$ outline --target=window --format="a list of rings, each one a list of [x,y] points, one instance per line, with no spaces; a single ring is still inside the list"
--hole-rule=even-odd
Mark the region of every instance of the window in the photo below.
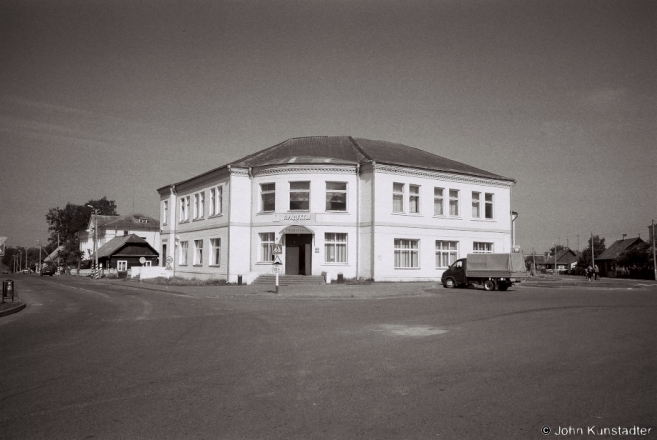
[[[144,262],[144,267],[151,267],[152,265],[152,261],[150,260]]]
[[[347,184],[344,182],[326,182],[326,211],[346,211],[347,205]]]
[[[440,216],[444,215],[443,198],[444,189],[442,188],[436,188],[438,187],[434,188],[434,216]]]
[[[211,188],[210,195],[210,210],[209,215],[212,216],[220,215],[222,212],[222,187]]]
[[[268,183],[264,184],[261,184],[261,212],[268,212],[275,211],[275,183]]]
[[[450,201],[449,199],[450,206],[450,216],[459,216],[459,191],[450,189],[449,192]]]
[[[485,193],[485,218],[488,219],[493,219],[493,194],[489,193]]]
[[[403,202],[404,196],[404,183],[393,183],[393,213],[404,213],[404,206]]]
[[[493,243],[481,242],[474,242],[473,245],[473,253],[492,253],[493,251]]]
[[[259,233],[261,244],[261,249],[260,262],[269,262],[274,261],[273,251],[275,244],[275,235],[272,231],[272,233]]]
[[[200,193],[194,194],[194,207],[193,218],[195,219],[199,219],[204,217],[204,210],[205,194],[206,193],[202,192]]]
[[[139,218],[139,223],[143,224],[147,224],[148,223],[148,219],[146,218]]]
[[[162,220],[162,224],[165,225],[168,223],[168,201],[163,201],[163,209]]]
[[[481,214],[480,207],[480,199],[481,193],[477,192],[473,192],[472,195],[472,217],[475,218],[480,218]]]
[[[347,263],[347,233],[325,233],[325,263]]]
[[[211,265],[220,266],[220,260],[221,238],[216,238],[214,239],[210,239],[211,252],[210,255],[210,260],[209,264]]]
[[[127,271],[127,260],[120,260],[118,261],[117,262],[117,271]]]
[[[409,213],[419,213],[420,187],[416,185],[409,185]]]
[[[456,261],[457,257],[458,242],[454,241],[444,241],[436,240],[435,243],[436,247],[435,251],[436,257],[436,268],[447,267],[454,263]]]
[[[194,265],[202,265],[203,263],[203,240],[194,240]]]
[[[190,198],[191,197],[187,196],[186,197],[182,197],[180,200],[181,204],[180,205],[180,222],[188,221],[190,216],[189,212],[190,208]]]
[[[290,210],[309,210],[310,186],[310,182],[290,182]]]
[[[180,265],[187,265],[188,263],[188,241],[181,241],[180,244]]]
[[[419,258],[418,254],[419,250],[419,240],[399,239],[394,239],[394,268],[419,268]]]

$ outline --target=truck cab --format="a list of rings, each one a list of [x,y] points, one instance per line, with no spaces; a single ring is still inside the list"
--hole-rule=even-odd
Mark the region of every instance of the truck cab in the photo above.
[[[466,275],[467,259],[463,258],[456,261],[444,272],[441,278],[441,283],[446,287],[454,287],[466,284],[467,280]]]

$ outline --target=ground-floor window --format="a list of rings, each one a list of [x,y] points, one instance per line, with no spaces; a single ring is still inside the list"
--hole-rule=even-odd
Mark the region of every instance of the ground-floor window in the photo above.
[[[194,265],[202,265],[203,263],[203,240],[194,240]]]
[[[435,244],[436,266],[438,268],[444,268],[449,266],[455,262],[457,258],[458,242],[454,241],[446,241],[436,240]]]
[[[347,263],[347,233],[325,233],[325,263]]]
[[[127,271],[127,261],[125,260],[120,260],[118,261],[117,262],[117,270],[120,271]]]
[[[180,265],[187,265],[188,263],[188,241],[180,241]]]
[[[216,238],[214,239],[210,239],[211,250],[210,255],[210,265],[220,265],[220,258],[221,240],[220,238]]]
[[[474,242],[473,245],[473,253],[492,253],[493,251],[493,243],[483,242]]]
[[[273,253],[274,248],[275,244],[275,235],[272,231],[271,233],[259,233],[261,246],[260,262],[270,262],[274,260]]]
[[[407,239],[394,239],[394,268],[419,268],[419,240]]]
[[[143,265],[146,267],[151,267],[152,265],[152,261],[148,260],[149,261],[145,261]]]

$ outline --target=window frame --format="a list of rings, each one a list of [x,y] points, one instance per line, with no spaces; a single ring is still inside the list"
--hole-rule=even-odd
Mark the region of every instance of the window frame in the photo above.
[[[420,193],[421,189],[420,185],[409,184],[409,190],[408,195],[409,205],[408,203],[409,210],[409,214],[421,214],[420,199]],[[415,201],[415,210],[413,210],[413,201]],[[412,192],[414,188],[417,192]]]
[[[126,260],[117,260],[117,271],[123,272],[128,270],[128,261]],[[123,266],[123,270],[121,267],[119,266]]]
[[[289,184],[289,206],[288,204],[289,211],[300,212],[306,212],[310,211],[311,203],[311,182],[306,180],[302,181],[292,181],[288,182]],[[293,204],[292,195],[293,193],[297,193],[301,194],[303,193],[307,193],[307,201],[304,202],[308,204],[308,207],[304,209],[305,208],[292,208],[292,202]],[[293,189],[292,186],[294,184],[303,184],[308,183],[308,188],[298,189]],[[297,201],[294,202],[297,203]]]
[[[392,214],[401,214],[405,213],[405,208],[404,204],[405,192],[406,184],[399,182],[393,182],[392,195]],[[397,201],[401,201],[401,209],[396,211],[395,205]],[[396,189],[396,185],[401,185],[401,190]]]
[[[459,258],[459,242],[450,240],[443,240],[435,239],[436,269],[445,269],[449,267],[456,262]],[[443,256],[447,256],[447,265],[442,264],[444,260]],[[454,244],[456,249],[451,249],[451,244]],[[454,260],[452,261],[450,260],[453,253]],[[444,248],[445,244],[447,244],[447,248]],[[438,244],[440,243],[440,249]]]
[[[190,196],[188,195],[180,198],[180,216],[179,223],[188,222],[190,218]]]
[[[340,181],[325,181],[325,194],[326,198],[325,211],[330,212],[348,212],[348,182]],[[329,209],[329,194],[344,194],[344,209]],[[328,189],[329,184],[344,184],[344,190],[334,189]]]
[[[481,218],[481,192],[473,191],[472,194],[472,218],[477,218],[477,219]],[[476,208],[476,213],[475,211]]]
[[[405,270],[412,269],[414,270],[421,269],[420,260],[420,239],[394,238],[393,245],[394,250],[393,265],[394,269],[400,269]],[[408,260],[410,264],[409,266],[398,265],[397,260],[398,252],[400,256],[399,261],[401,262],[404,260],[402,256],[408,253]],[[413,255],[415,253],[417,265],[413,267]],[[409,247],[403,247],[403,242],[408,242]],[[413,244],[417,244],[415,248],[412,248]]]
[[[484,202],[484,218],[488,220],[492,220],[495,218],[494,211],[494,202],[495,200],[494,193],[485,193]],[[490,217],[488,214],[488,209],[490,205]],[[490,197],[490,202],[488,199],[489,195]]]
[[[434,217],[445,217],[444,202],[444,194],[445,188],[439,187],[434,187]],[[440,213],[436,215],[436,206],[439,206],[440,206]],[[436,195],[436,190],[440,190],[440,195]],[[438,199],[440,201],[438,205],[437,204]]]
[[[267,182],[265,183],[260,183],[260,202],[259,206],[260,208],[259,212],[276,212],[276,182]],[[269,210],[265,210],[265,202],[263,198],[264,194],[273,194],[273,209]],[[273,185],[273,189],[269,190],[263,190],[264,185]]]
[[[168,224],[168,207],[169,201],[167,200],[163,200],[163,208],[162,225],[164,226]]]
[[[276,243],[275,240],[275,232],[260,232],[258,234],[260,242],[260,250],[258,258],[258,263],[273,263],[275,259],[273,253],[273,249]],[[265,249],[270,249],[269,253],[265,255]],[[272,240],[264,240],[264,238],[270,239]]]
[[[460,190],[456,189],[448,189],[449,203],[449,217],[453,217],[455,218],[460,217]],[[456,213],[452,215],[452,206],[454,206]],[[452,196],[452,192],[456,194],[456,197]]]
[[[325,232],[324,237],[324,263],[330,265],[344,265],[348,264],[348,233],[330,232]],[[338,254],[339,256],[338,247],[344,248],[344,261],[338,261]],[[332,254],[336,259],[333,261],[329,261],[330,248],[334,248]],[[344,241],[339,241],[338,238],[343,238],[337,236],[344,236]],[[328,236],[333,236],[332,239]]]
[[[217,267],[221,267],[221,238],[210,238],[209,266]],[[218,246],[214,245],[218,242]]]
[[[494,253],[494,243],[492,242],[473,242],[473,253],[483,254],[488,253]],[[483,250],[477,248],[482,246],[481,245],[490,249],[485,249]]]
[[[193,252],[194,250],[193,261],[193,266],[203,266],[203,239],[199,239],[197,240],[193,240],[194,245]]]
[[[183,241],[179,241],[179,266],[186,266],[188,265],[188,261],[189,241],[187,240]]]

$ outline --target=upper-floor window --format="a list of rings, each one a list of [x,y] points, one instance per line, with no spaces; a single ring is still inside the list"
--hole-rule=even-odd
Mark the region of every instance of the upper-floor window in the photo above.
[[[191,197],[187,196],[186,197],[182,197],[180,200],[180,220],[181,222],[190,220],[189,219],[190,213],[189,214],[190,206],[190,198]]]
[[[473,253],[492,253],[493,251],[493,243],[485,242],[473,242]]]
[[[289,210],[304,210],[306,211],[310,209],[310,182],[290,182],[290,201]]]
[[[472,217],[475,218],[479,218],[481,215],[481,204],[480,196],[481,198],[481,193],[477,192],[472,192]]]
[[[260,185],[261,193],[261,201],[260,212],[271,212],[275,211],[275,183],[266,183]]]
[[[203,263],[203,240],[194,240],[194,265],[202,265]]]
[[[450,189],[449,192],[449,197],[450,211],[449,215],[452,216],[459,216],[459,191],[457,190]]]
[[[404,183],[393,183],[393,213],[404,213]]]
[[[485,218],[489,219],[493,219],[494,215],[493,204],[493,194],[491,193],[486,193],[485,196]]]
[[[163,202],[163,207],[162,224],[165,225],[168,223],[168,201],[166,200],[164,201]]]
[[[434,189],[434,216],[440,216],[444,215],[444,189],[436,187]]]
[[[203,192],[199,192],[201,193],[194,194],[194,207],[193,218],[195,219],[199,219],[204,217],[204,213],[205,193]]]
[[[347,182],[326,182],[326,211],[347,211]]]
[[[420,187],[416,185],[409,185],[409,213],[420,213]]]
[[[394,268],[419,268],[419,240],[407,239],[394,239]]]
[[[222,212],[222,192],[223,187],[219,186],[210,190],[210,210],[209,215],[211,216],[220,215]]]

